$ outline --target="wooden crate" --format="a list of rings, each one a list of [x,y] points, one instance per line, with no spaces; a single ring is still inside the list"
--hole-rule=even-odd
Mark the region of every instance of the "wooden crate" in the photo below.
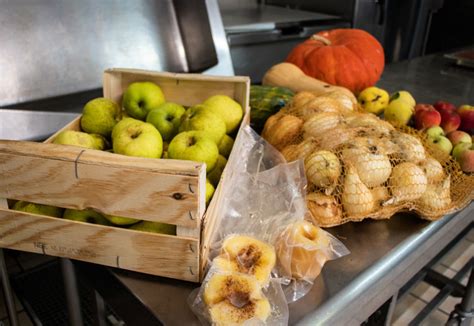
[[[207,255],[208,245],[202,237],[210,233],[218,216],[221,184],[225,182],[226,169],[205,214],[205,187],[206,175],[204,165],[196,162],[132,157],[77,147],[51,144],[54,135],[43,143],[0,140],[0,198],[6,198],[75,209],[92,208],[103,213],[177,225],[177,236],[135,231],[117,227],[98,225],[9,210],[6,199],[0,199],[0,247],[64,257],[141,272],[195,282],[199,282]],[[129,84],[136,81],[152,81],[162,87],[166,100],[188,106],[200,103],[210,96],[218,94],[228,95],[240,103],[246,113],[242,124],[248,124],[249,116],[248,100],[250,83],[248,77],[221,77],[187,74],[159,73],[147,71],[126,69],[111,69],[104,72],[104,96],[121,103],[121,96]],[[80,130],[80,116],[60,130]],[[229,162],[237,160],[231,153]]]

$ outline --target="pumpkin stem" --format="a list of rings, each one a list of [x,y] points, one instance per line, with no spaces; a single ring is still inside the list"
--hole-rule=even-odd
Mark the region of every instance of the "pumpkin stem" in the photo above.
[[[319,35],[313,34],[315,35],[312,35],[310,39],[318,41],[320,41],[325,45],[331,45],[331,41],[324,37]]]

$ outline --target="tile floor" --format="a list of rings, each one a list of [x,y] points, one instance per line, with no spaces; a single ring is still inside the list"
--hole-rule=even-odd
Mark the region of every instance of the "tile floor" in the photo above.
[[[411,292],[398,302],[392,321],[394,326],[403,326],[408,324],[439,291],[425,282],[420,282]],[[461,241],[450,251],[434,269],[448,277],[453,277],[456,273],[470,258],[474,256],[474,230],[471,230],[462,241]],[[38,265],[55,258],[41,255],[19,254],[15,251],[16,259],[12,259],[12,255],[6,254],[6,262],[10,273],[15,273]],[[460,300],[459,298],[449,297],[424,321],[423,325],[435,326],[438,325],[444,325],[448,318],[449,314]],[[33,326],[33,323],[16,297],[16,305],[20,326]],[[0,326],[8,326],[9,322],[3,298],[3,293],[0,292]],[[467,283],[467,276],[462,281],[463,285]],[[470,324],[474,326],[474,322]]]
[[[398,326],[407,325],[426,305],[426,304],[438,294],[439,290],[424,282],[420,282],[412,291],[398,302],[392,320],[394,326]],[[452,278],[474,255],[474,230],[471,230],[434,268],[438,272],[450,278]],[[448,319],[450,313],[454,310],[454,306],[462,299],[449,296],[438,308],[429,315],[422,325],[428,325],[432,326],[439,325],[444,325]],[[467,285],[468,276],[465,276],[461,282],[463,285]],[[474,326],[474,322],[470,324]]]

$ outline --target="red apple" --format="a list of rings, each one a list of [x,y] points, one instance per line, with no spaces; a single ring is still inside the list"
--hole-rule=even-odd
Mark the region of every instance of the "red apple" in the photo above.
[[[459,114],[455,111],[441,110],[442,111],[438,111],[441,115],[441,122],[440,126],[442,127],[446,134],[458,129],[461,123],[461,118]]]
[[[451,103],[443,101],[438,101],[433,105],[436,110],[441,111],[445,111],[443,110],[450,111],[455,111],[456,109],[455,105],[454,105]]]
[[[464,131],[456,130],[457,131],[453,131],[448,134],[447,137],[451,142],[453,145],[454,146],[455,146],[460,143],[472,143],[472,140],[470,135]]]
[[[433,106],[426,104],[417,104],[415,107],[415,124],[416,128],[420,130],[429,128],[435,126],[439,126],[441,122],[441,114],[435,110]]]
[[[460,154],[458,158],[458,161],[460,165],[462,170],[465,172],[474,172],[474,149],[472,145],[469,149],[467,149]]]
[[[420,104],[416,104],[414,108],[416,113],[417,110],[418,111],[428,110],[435,109],[432,105],[428,104],[418,103]]]
[[[459,107],[457,111],[461,118],[461,124],[460,129],[473,135],[474,131],[474,106],[467,105],[463,105]]]

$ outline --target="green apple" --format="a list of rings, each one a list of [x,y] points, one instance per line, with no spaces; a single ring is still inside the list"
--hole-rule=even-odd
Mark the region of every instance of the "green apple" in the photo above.
[[[219,153],[225,157],[228,158],[233,147],[234,141],[230,136],[226,135],[224,135],[222,139],[218,145]]]
[[[243,115],[243,110],[240,104],[228,96],[224,95],[214,95],[205,100],[203,104],[206,108],[206,110],[210,111],[217,115],[222,119],[223,119],[226,125],[226,133],[229,134],[236,130],[240,123],[242,119]]]
[[[213,139],[216,144],[219,144],[221,140],[226,133],[226,126],[224,122],[220,117],[213,113],[203,108],[205,107],[201,105],[197,105],[197,106],[189,108],[183,115],[181,119],[181,124],[179,130],[179,132],[196,130],[201,131],[205,131]]]
[[[41,215],[45,215],[55,217],[62,217],[64,209],[62,208],[47,205],[39,204],[23,201],[18,201],[13,205],[12,209],[14,210],[31,213]]]
[[[393,124],[398,125],[407,125],[409,122],[414,112],[414,107],[402,100],[398,99],[399,100],[394,100],[390,102],[384,111],[384,118]]]
[[[451,152],[453,148],[453,146],[449,139],[443,136],[438,136],[436,137],[429,137],[428,140],[429,142],[441,151],[449,155]]]
[[[416,102],[412,95],[408,92],[403,90],[401,91],[396,92],[390,95],[390,102],[397,100],[401,100],[405,102],[414,108],[416,104]]]
[[[124,118],[113,128],[112,135],[113,149],[115,153],[131,156],[154,158],[160,158],[162,154],[163,142],[160,134],[152,124],[131,118]]]
[[[148,232],[159,233],[171,235],[176,235],[176,226],[174,225],[163,223],[147,221],[142,221],[129,227],[129,229],[133,229],[134,230]]]
[[[105,137],[110,137],[113,128],[121,118],[121,110],[117,103],[107,98],[97,98],[90,101],[84,106],[81,119],[80,121],[82,130],[88,133],[97,134],[101,135]]]
[[[63,216],[64,219],[72,220],[76,221],[89,223],[94,224],[107,225],[111,225],[111,223],[101,214],[91,209],[79,210],[70,209],[66,209]]]
[[[87,148],[100,150],[104,150],[107,146],[107,142],[105,138],[100,135],[92,134],[88,134],[88,133],[70,130],[66,130],[61,132],[57,135],[53,141],[54,144],[58,144],[69,145]]]
[[[452,156],[459,162],[461,157],[461,154],[465,151],[471,149],[472,145],[473,147],[472,143],[459,143],[453,148],[452,152]]]
[[[216,187],[220,180],[220,178],[227,162],[227,160],[224,156],[220,155],[219,155],[215,166],[207,175],[208,180],[209,180],[214,187]]]
[[[206,179],[206,191],[205,195],[206,205],[209,203],[214,193],[215,189],[214,187],[208,179]]]
[[[141,221],[141,220],[136,219],[132,218],[116,216],[112,215],[103,214],[103,215],[107,220],[113,224],[118,225],[129,225],[137,223]]]
[[[153,124],[160,133],[164,141],[170,141],[178,132],[182,115],[185,113],[184,107],[178,104],[169,102],[165,102],[155,109],[149,112],[146,119],[146,122]]]
[[[206,172],[210,172],[214,167],[217,161],[218,155],[218,148],[214,141],[209,136],[206,132],[198,131],[185,131],[187,132],[182,132],[173,138],[169,145],[168,152],[168,158],[173,159],[188,160],[206,163]]]
[[[430,138],[436,138],[441,136],[445,136],[444,131],[441,127],[437,126],[429,128],[425,131],[429,139]]]
[[[149,112],[165,102],[164,94],[159,86],[151,82],[136,82],[129,85],[123,95],[122,105],[130,116],[137,119],[144,120]]]

